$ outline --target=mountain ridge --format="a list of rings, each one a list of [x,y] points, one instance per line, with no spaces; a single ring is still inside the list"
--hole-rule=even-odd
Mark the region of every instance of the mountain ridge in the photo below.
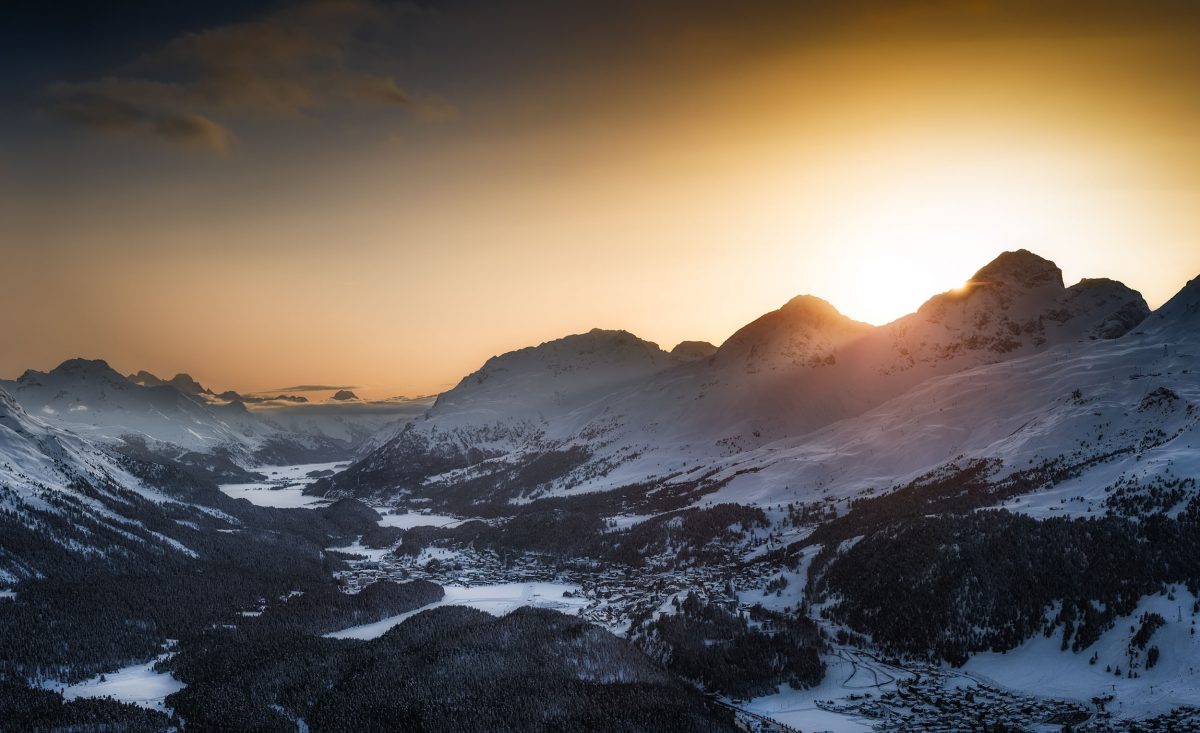
[[[739,329],[710,356],[681,362],[628,332],[594,330],[494,357],[439,398],[423,420],[396,427],[343,476],[319,481],[310,488],[339,496],[341,482],[352,480],[357,491],[436,494],[436,485],[479,479],[480,475],[551,452],[573,451],[583,462],[564,464],[563,470],[534,491],[597,490],[654,477],[648,465],[704,463],[714,454],[735,455],[808,433],[878,406],[931,378],[1034,354],[1059,345],[1121,337],[1150,312],[1140,294],[1113,280],[1095,279],[1065,287],[1057,265],[1026,250],[1003,253],[978,271],[963,289],[933,296],[914,313],[880,327],[854,322],[821,298],[802,294]],[[398,475],[384,468],[387,463],[424,464],[423,452],[440,457],[429,464],[434,473],[406,475],[405,486],[375,485],[360,473],[371,465],[380,477]],[[622,360],[631,346],[646,359],[641,369],[615,380],[598,366],[608,358]],[[596,356],[597,349],[611,346],[613,354]]]

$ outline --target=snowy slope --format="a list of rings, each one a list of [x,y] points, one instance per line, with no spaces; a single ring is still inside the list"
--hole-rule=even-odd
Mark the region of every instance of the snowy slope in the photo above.
[[[86,537],[96,537],[96,526],[105,527],[135,541],[150,542],[186,554],[189,550],[170,539],[145,530],[140,523],[123,512],[133,495],[157,504],[171,500],[126,471],[114,457],[89,441],[30,415],[4,390],[0,388],[0,506],[7,514],[6,518],[52,539],[59,535],[52,527],[51,517],[63,517],[68,526],[80,530],[60,539],[68,550],[103,555],[110,549],[101,544],[88,545]],[[37,572],[38,557],[20,557],[8,554],[0,542],[0,581],[8,583]],[[88,529],[78,523],[81,516],[97,524]]]
[[[1028,694],[1076,700],[1085,704],[1096,696],[1111,697],[1104,706],[1119,719],[1138,719],[1160,714],[1181,706],[1193,706],[1200,697],[1200,638],[1195,633],[1197,598],[1182,588],[1172,588],[1168,593],[1144,597],[1132,614],[1121,618],[1088,649],[1077,652],[1060,650],[1060,636],[1037,636],[1016,649],[1003,654],[988,652],[976,655],[963,667],[966,672],[991,683]],[[1166,623],[1151,636],[1144,649],[1139,647],[1132,638],[1143,614],[1157,613]],[[1153,646],[1162,654],[1156,664],[1147,669],[1145,652]],[[1137,673],[1137,677],[1129,677],[1130,669]]]
[[[64,491],[71,480],[78,478],[105,480],[117,477],[124,486],[140,487],[140,483],[117,466],[111,457],[85,439],[32,416],[7,392],[0,388],[0,482],[4,484],[6,500],[35,501],[41,493],[33,487]]]

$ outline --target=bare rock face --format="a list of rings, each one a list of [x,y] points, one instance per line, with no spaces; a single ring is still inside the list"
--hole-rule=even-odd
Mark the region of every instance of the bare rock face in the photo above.
[[[343,401],[358,400],[358,396],[350,390],[343,389],[337,391],[332,397],[333,400]]]

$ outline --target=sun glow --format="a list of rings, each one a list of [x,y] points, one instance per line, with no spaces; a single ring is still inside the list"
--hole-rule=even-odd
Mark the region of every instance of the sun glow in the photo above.
[[[882,324],[902,315],[916,310],[931,295],[949,290],[961,290],[963,285],[948,289],[947,284],[961,280],[963,274],[950,267],[937,267],[935,263],[916,260],[909,256],[898,253],[888,253],[881,256],[874,256],[863,262],[848,293],[850,299],[839,308],[854,318],[876,324]]]
[[[975,156],[975,162],[894,161],[878,168],[869,185],[862,185],[862,176],[839,193],[837,202],[827,208],[817,229],[827,256],[835,262],[826,297],[848,316],[878,325],[915,311],[930,295],[963,288],[968,277],[999,252],[1023,247],[1045,252],[1047,243],[1060,241],[1074,206],[1055,182],[1051,166],[1005,161],[1001,158]],[[1078,218],[1071,238],[1079,238]]]

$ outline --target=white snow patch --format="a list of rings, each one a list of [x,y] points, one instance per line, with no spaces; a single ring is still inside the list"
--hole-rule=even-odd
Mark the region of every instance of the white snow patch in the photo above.
[[[622,531],[655,517],[656,515],[652,514],[634,515],[623,514],[610,517],[606,520],[609,525],[605,528],[609,531]]]
[[[45,688],[61,692],[66,699],[108,697],[143,707],[162,710],[166,709],[164,701],[167,696],[184,688],[184,684],[168,673],[156,672],[152,667],[164,657],[159,658],[143,664],[133,665],[71,685],[53,682],[45,684]]]
[[[1194,706],[1200,698],[1200,637],[1192,634],[1194,596],[1177,586],[1174,602],[1162,594],[1143,598],[1131,616],[1121,618],[1090,647],[1079,652],[1061,651],[1061,630],[1047,638],[1041,635],[1006,653],[983,653],[973,656],[962,669],[983,681],[1035,696],[1072,699],[1085,703],[1097,696],[1115,696],[1106,708],[1119,718],[1138,719],[1161,714],[1180,706]],[[1104,671],[1109,667],[1127,672],[1129,666],[1128,649],[1132,635],[1130,627],[1139,628],[1141,614],[1156,611],[1167,622],[1150,637],[1147,647],[1156,646],[1161,650],[1160,661],[1151,669],[1144,669],[1144,653],[1135,662],[1138,678],[1131,678]],[[1088,664],[1093,654],[1097,655],[1096,665]]]

